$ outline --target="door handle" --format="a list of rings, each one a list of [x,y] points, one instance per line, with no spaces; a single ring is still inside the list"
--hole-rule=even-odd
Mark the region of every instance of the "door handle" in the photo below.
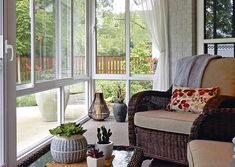
[[[8,40],[5,40],[5,53],[7,54],[9,49],[10,51],[11,49],[11,54],[10,61],[13,61],[14,59],[14,54],[15,56],[13,45],[8,44]]]

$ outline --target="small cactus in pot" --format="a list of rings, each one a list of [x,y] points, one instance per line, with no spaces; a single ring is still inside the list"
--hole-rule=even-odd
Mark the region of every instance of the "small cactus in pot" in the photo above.
[[[108,144],[111,142],[109,141],[111,134],[112,136],[112,133],[110,129],[107,130],[105,127],[106,126],[101,126],[101,128],[97,128],[97,133],[98,143],[101,144]]]
[[[112,156],[113,148],[113,143],[114,142],[110,141],[110,136],[111,138],[112,133],[110,129],[107,130],[105,126],[101,126],[100,128],[97,128],[97,137],[98,141],[95,146],[95,148],[101,150],[104,154],[105,158],[108,158]]]

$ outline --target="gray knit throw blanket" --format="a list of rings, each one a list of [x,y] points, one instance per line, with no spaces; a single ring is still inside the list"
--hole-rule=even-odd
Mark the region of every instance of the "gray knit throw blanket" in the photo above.
[[[202,78],[207,65],[211,60],[221,58],[221,56],[205,54],[200,55],[187,57],[182,58],[177,61],[175,77],[174,81],[174,85],[185,87],[188,87],[197,88],[201,87]]]

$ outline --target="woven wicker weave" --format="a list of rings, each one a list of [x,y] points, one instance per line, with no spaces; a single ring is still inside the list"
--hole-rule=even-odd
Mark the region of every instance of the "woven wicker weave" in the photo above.
[[[166,105],[169,100],[171,96],[171,88],[166,92],[150,91],[146,91],[135,94],[129,101],[128,114],[129,143],[133,146],[137,146],[142,148],[146,157],[154,158],[174,162],[181,164],[186,165],[188,164],[187,159],[187,154],[186,150],[188,141],[195,139],[205,139],[225,141],[230,141],[235,135],[235,97],[223,96],[219,96],[215,97],[208,101],[206,105],[202,114],[201,113],[192,125],[190,137],[189,135],[160,131],[147,129],[138,127],[134,125],[134,116],[136,112],[153,110],[160,109],[165,109]]]

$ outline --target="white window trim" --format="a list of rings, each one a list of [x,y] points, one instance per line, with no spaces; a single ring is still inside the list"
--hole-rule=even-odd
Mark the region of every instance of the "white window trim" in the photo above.
[[[95,83],[95,80],[121,80],[126,81],[126,101],[128,102],[130,98],[130,81],[153,81],[154,79],[154,74],[131,74],[130,65],[130,35],[131,37],[130,28],[130,0],[126,0],[125,3],[125,10],[126,8],[125,18],[126,22],[125,27],[125,43],[126,51],[125,49],[126,55],[126,65],[126,74],[97,74],[96,71],[96,35],[93,35],[93,45],[92,49],[93,51],[92,55],[93,61],[92,78],[94,81]],[[95,14],[93,14],[94,19],[93,17],[92,29],[95,34],[96,32],[96,25],[95,21],[96,15],[96,10],[95,8],[91,11]],[[91,1],[95,4],[92,5],[96,6],[95,5],[96,0]]]

